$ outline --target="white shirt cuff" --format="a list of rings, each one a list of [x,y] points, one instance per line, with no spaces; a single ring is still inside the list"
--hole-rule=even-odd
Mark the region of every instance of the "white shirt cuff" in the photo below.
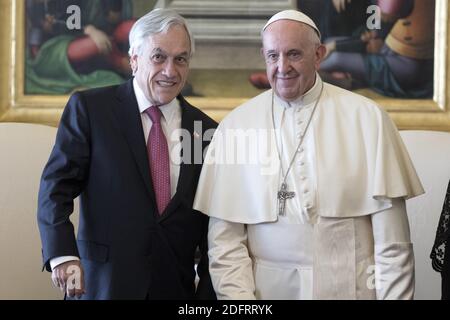
[[[50,260],[50,265],[52,270],[59,265],[65,263],[69,261],[77,261],[81,260],[77,257],[75,256],[60,256],[62,257],[57,257]]]

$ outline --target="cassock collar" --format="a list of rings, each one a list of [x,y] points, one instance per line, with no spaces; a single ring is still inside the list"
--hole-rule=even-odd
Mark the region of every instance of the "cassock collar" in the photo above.
[[[274,116],[275,128],[277,129],[282,127],[282,123],[285,116],[285,111],[289,110],[294,111],[301,108],[305,107],[307,108],[312,107],[315,102],[319,99],[320,94],[322,85],[322,80],[318,74],[316,74],[316,79],[315,83],[311,89],[302,96],[296,100],[292,102],[288,102],[281,99],[274,92]],[[289,111],[286,115],[290,114],[294,114]]]
[[[140,113],[142,113],[148,108],[153,105],[146,97],[144,93],[138,84],[136,79],[134,77],[133,82],[133,87],[138,105]],[[172,120],[176,112],[177,108],[181,108],[179,102],[176,98],[167,104],[159,106],[166,123],[171,123]]]
[[[274,101],[276,105],[280,105],[284,107],[285,108],[295,107],[296,108],[300,108],[304,106],[308,105],[314,102],[318,99],[320,94],[322,81],[319,75],[316,72],[316,77],[315,82],[312,88],[303,95],[295,100],[290,102],[285,101],[280,98],[275,94],[275,96]]]

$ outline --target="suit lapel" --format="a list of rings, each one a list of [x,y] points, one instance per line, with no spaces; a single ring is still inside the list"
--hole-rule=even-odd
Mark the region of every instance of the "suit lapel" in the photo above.
[[[163,214],[159,217],[159,221],[166,219],[179,206],[184,194],[188,191],[191,186],[195,168],[194,162],[194,138],[194,123],[195,119],[190,108],[192,107],[186,102],[182,96],[178,97],[180,103],[182,120],[181,121],[181,128],[189,133],[189,137],[188,141],[183,141],[182,150],[190,149],[190,153],[191,155],[188,163],[181,162],[180,167],[180,172],[176,192]],[[201,132],[197,133],[201,135]],[[187,152],[186,150],[181,152]]]
[[[133,89],[132,80],[129,81],[119,86],[117,94],[118,103],[113,107],[116,123],[124,135],[129,146],[142,178],[146,188],[154,204],[156,203],[153,187],[151,182],[148,158],[141,118],[135,94]]]

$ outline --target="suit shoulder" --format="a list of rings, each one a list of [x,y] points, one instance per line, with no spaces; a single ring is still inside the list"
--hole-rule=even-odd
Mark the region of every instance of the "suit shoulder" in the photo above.
[[[118,90],[121,85],[116,85],[112,86],[109,86],[77,91],[72,94],[65,108],[85,109],[85,112],[90,113],[101,112],[105,112],[105,110],[109,109],[111,105],[117,103],[117,96]]]
[[[192,115],[195,120],[201,120],[206,128],[216,128],[218,124],[215,120],[208,116],[208,115],[198,108],[185,101],[185,107],[188,108]]]
[[[115,85],[113,86],[109,86],[90,89],[77,91],[72,95],[78,95],[88,100],[93,99],[100,99],[98,98],[104,99],[106,98],[115,96],[115,94],[117,90],[120,85]]]

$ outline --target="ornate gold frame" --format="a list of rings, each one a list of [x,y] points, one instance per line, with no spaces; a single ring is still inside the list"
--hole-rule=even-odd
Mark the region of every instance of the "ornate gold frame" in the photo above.
[[[0,122],[27,122],[57,125],[63,108],[68,98],[67,96],[24,95],[24,72],[25,28],[23,21],[25,5],[23,0],[1,0],[0,5],[0,64],[3,68],[0,74]],[[433,99],[427,100],[381,99],[376,101],[388,111],[400,129],[416,129],[450,131],[450,49],[450,19],[450,7],[447,0],[436,0],[435,61],[434,84],[435,91]],[[199,98],[189,97],[188,100],[193,104],[199,107],[217,120],[221,120],[229,111],[246,100],[241,98]]]

